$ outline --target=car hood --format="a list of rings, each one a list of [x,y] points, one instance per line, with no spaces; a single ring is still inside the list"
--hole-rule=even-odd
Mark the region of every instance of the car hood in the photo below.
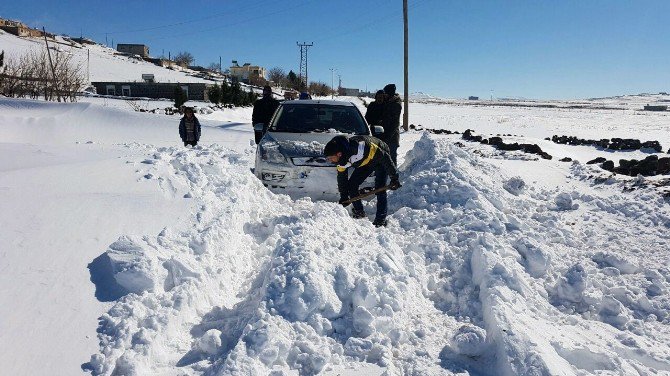
[[[323,149],[326,143],[340,133],[297,133],[275,132],[269,132],[262,142],[276,142],[279,146],[281,153],[288,158],[301,157],[310,157],[323,156]]]

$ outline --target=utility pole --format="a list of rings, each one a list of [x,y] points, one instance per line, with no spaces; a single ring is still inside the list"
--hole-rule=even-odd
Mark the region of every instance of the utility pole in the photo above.
[[[313,42],[308,44],[304,42],[302,44],[297,42],[296,43],[300,48],[301,53],[300,70],[300,82],[305,84],[305,89],[307,89],[308,85],[307,60],[307,52],[309,47],[313,46]]]
[[[220,55],[219,60],[219,73],[222,73],[222,59]]]
[[[331,74],[331,99],[334,99],[334,70],[335,70],[334,68],[330,68]]]
[[[52,73],[54,88],[56,92],[57,96],[58,102],[61,102],[60,93],[57,83],[55,72],[55,69],[52,60],[49,48],[47,39],[47,35],[44,26],[43,28],[43,33],[49,61]]]
[[[408,4],[407,6],[408,0],[403,0],[403,7],[404,29],[404,104],[403,127],[406,132],[409,128],[408,104],[409,91],[408,84]]]
[[[89,85],[91,83],[90,76],[90,49],[87,48],[87,73],[88,81]]]

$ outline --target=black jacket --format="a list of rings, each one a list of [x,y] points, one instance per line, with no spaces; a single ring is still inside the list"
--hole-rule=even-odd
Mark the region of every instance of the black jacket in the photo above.
[[[261,123],[266,125],[267,127],[275,111],[279,105],[279,101],[271,97],[264,97],[255,101],[252,116],[252,123],[253,125]]]
[[[390,145],[399,145],[399,135],[400,117],[402,109],[401,100],[398,94],[395,94],[394,96],[384,102],[382,120],[382,125],[384,129],[384,134],[379,136],[383,141]]]
[[[361,168],[370,168],[374,170],[381,165],[387,173],[391,179],[398,179],[398,172],[396,167],[391,158],[388,145],[379,139],[372,136],[359,135],[349,138],[348,148],[343,153],[342,157],[338,163],[337,169],[338,173],[337,177],[338,189],[342,197],[348,197],[348,176],[347,169],[351,167],[356,169]]]
[[[366,120],[370,126],[381,125],[382,121],[383,103],[378,102],[374,101],[368,105],[365,117]]]
[[[182,117],[182,118],[179,125],[179,133],[182,140],[182,141],[186,141],[187,134],[186,130],[185,121],[185,117]],[[196,140],[194,141],[199,141],[201,133],[201,126],[198,119],[197,119],[194,114],[193,117],[195,125],[195,136]]]

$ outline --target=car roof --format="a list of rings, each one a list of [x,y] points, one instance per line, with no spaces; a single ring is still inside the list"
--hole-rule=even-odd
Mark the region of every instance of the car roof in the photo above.
[[[321,104],[339,106],[344,106],[348,107],[355,106],[353,103],[349,102],[340,101],[332,100],[294,100],[290,101],[285,101],[281,104],[285,106],[290,105],[317,105]]]

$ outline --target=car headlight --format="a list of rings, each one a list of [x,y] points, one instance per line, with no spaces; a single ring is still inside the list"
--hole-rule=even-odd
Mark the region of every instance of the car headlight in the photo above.
[[[288,159],[282,154],[278,143],[270,141],[271,142],[264,142],[258,145],[261,160],[272,163],[286,164]]]

